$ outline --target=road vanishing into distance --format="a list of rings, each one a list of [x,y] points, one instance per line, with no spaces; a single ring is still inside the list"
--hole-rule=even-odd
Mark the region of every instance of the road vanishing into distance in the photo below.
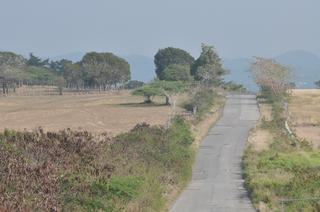
[[[255,95],[228,95],[225,107],[221,118],[211,130],[200,146],[193,169],[193,173],[192,180],[188,186],[171,208],[170,212],[230,212],[234,211],[241,212],[250,212],[255,210],[244,187],[244,181],[242,175],[242,158],[249,132],[254,126],[259,117],[259,113]]]

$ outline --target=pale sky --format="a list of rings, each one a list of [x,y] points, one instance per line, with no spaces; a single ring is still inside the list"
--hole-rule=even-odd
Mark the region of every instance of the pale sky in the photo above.
[[[219,53],[224,57],[250,57],[255,55],[271,57],[284,52],[296,49],[310,51],[320,56],[320,29],[319,25],[320,17],[320,0],[314,0],[113,0],[0,0],[0,50],[14,51],[23,54],[31,52],[44,56],[52,56],[74,52],[95,51],[110,51],[121,55],[140,54],[152,57],[159,48],[170,46],[183,48],[197,56],[200,51],[200,44],[203,42],[215,45]]]

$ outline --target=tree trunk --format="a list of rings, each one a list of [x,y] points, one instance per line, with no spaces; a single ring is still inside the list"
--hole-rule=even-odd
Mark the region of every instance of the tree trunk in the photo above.
[[[147,95],[146,97],[145,95],[145,103],[151,103],[152,101],[151,100],[151,96]]]
[[[169,96],[165,96],[166,100],[166,104],[165,102],[166,105],[170,105],[170,100]]]

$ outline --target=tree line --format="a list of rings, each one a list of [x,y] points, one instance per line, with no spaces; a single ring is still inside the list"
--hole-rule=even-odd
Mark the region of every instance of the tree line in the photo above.
[[[28,59],[20,55],[10,52],[0,52],[0,85],[2,85],[2,93],[7,94],[9,89],[15,90],[15,88],[24,85],[54,85],[58,87],[62,95],[62,88],[67,88],[77,90],[93,89],[106,90],[125,86],[129,89],[143,86],[144,82],[135,81],[131,81],[130,65],[126,60],[112,53],[102,53],[92,52],[85,54],[81,60],[77,62],[64,59],[57,61],[51,61],[48,59],[42,59],[31,53]],[[196,60],[190,53],[182,49],[171,47],[164,48],[158,50],[154,57],[155,70],[149,70],[156,72],[158,81],[167,81],[191,82],[205,84],[221,84],[223,75],[227,72],[222,67],[221,59],[215,50],[213,46],[202,44],[202,52]],[[170,87],[172,91],[172,85],[165,84],[159,87],[161,83],[157,82],[157,85],[146,87],[137,93],[145,96],[147,101],[151,101],[151,97],[157,93],[166,96],[163,87]]]
[[[64,59],[57,61],[49,61],[49,59],[44,60],[30,53],[29,60],[20,55],[10,52],[0,52],[0,83],[2,86],[2,93],[7,94],[10,89],[16,90],[14,89],[23,85],[53,85],[58,86],[60,90],[65,87],[79,90],[81,89],[96,88],[100,90],[104,90],[112,88],[117,88],[130,80],[131,76],[129,63],[126,60],[111,53],[100,53],[92,52],[88,53],[78,62],[74,62]]]

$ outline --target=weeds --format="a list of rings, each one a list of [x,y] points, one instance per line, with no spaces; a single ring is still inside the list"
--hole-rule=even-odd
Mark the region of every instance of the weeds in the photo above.
[[[320,200],[313,201],[305,200],[304,199],[316,198],[320,198],[320,153],[312,150],[311,145],[307,142],[303,140],[295,139],[288,135],[284,128],[285,117],[283,115],[283,108],[278,99],[271,98],[267,97],[268,101],[272,106],[272,121],[261,120],[260,127],[267,129],[273,134],[274,140],[269,149],[263,151],[258,153],[250,146],[246,150],[244,158],[246,185],[249,190],[253,201],[256,206],[261,202],[265,203],[271,211],[278,211],[284,206],[286,211],[320,211]],[[289,201],[282,204],[281,199],[303,199],[297,201]]]
[[[157,126],[152,127],[146,124],[140,124],[129,132],[110,138],[105,135],[101,135],[97,137],[86,131],[78,131],[64,130],[56,133],[50,132],[45,132],[41,129],[31,132],[19,132],[7,130],[0,135],[0,205],[6,210],[23,211],[27,210],[76,211],[158,211],[163,209],[165,205],[165,193],[168,185],[182,186],[191,176],[191,167],[194,153],[191,147],[193,139],[190,132],[190,125],[183,119],[178,117],[174,119],[172,127],[168,129]]]

